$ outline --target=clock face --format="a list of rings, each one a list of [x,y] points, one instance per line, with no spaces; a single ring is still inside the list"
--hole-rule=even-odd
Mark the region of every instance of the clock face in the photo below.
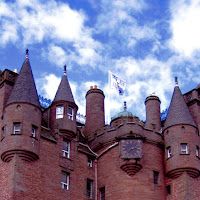
[[[140,139],[125,139],[120,141],[121,154],[121,158],[127,159],[142,158],[142,140]]]

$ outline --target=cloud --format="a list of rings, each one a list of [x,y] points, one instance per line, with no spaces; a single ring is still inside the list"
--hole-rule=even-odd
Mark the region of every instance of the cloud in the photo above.
[[[44,51],[43,49],[43,56],[45,57],[47,55],[48,59],[53,63],[59,67],[63,67],[67,60],[67,55],[65,51],[61,47],[53,45],[50,45],[48,48],[48,52],[46,53],[45,49]]]
[[[81,65],[85,65],[95,67],[101,58],[100,55],[102,47],[100,42],[99,42],[92,38],[93,29],[85,25],[88,19],[83,10],[77,10],[71,9],[67,3],[58,2],[54,0],[44,2],[37,0],[31,0],[27,1],[19,0],[12,2],[8,2],[2,1],[0,4],[0,23],[1,27],[0,34],[0,42],[3,46],[9,43],[19,44],[23,46],[38,44],[46,44],[44,51],[47,52],[42,54],[49,59],[49,61],[58,66],[66,62],[66,55],[72,56],[70,60]],[[52,58],[54,54],[56,58]]]
[[[61,80],[62,79],[53,74],[47,74],[49,75],[43,74],[43,78],[37,79],[36,78],[36,82],[38,93],[39,94],[45,97],[45,98],[53,100],[55,96],[57,90]]]
[[[195,51],[200,50],[200,36],[199,38],[200,32],[199,20],[200,18],[200,2],[197,0],[192,0],[188,1],[184,0],[180,0],[175,2],[171,0],[171,8],[170,6],[171,13],[171,17],[170,26],[172,33],[172,37],[170,41],[169,42],[171,48],[179,53],[189,57],[192,56]]]

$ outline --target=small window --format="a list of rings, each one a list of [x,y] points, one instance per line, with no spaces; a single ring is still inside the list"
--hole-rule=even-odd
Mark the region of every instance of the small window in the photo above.
[[[169,185],[166,186],[167,195],[170,195],[171,193],[171,186]]]
[[[189,150],[188,145],[187,143],[182,143],[181,146],[181,154],[189,154]]]
[[[65,140],[63,140],[63,148],[62,153],[63,151],[63,157],[69,158],[70,156],[70,142]]]
[[[172,155],[171,151],[171,147],[167,147],[167,158],[170,158]]]
[[[87,179],[87,198],[92,198],[92,185],[93,181],[89,179]]]
[[[185,127],[183,125],[181,128],[182,133],[183,132],[185,131]]]
[[[157,171],[153,171],[154,180],[154,184],[156,184],[157,186],[158,182],[159,172]]]
[[[20,134],[20,123],[14,123],[13,135],[14,134]]]
[[[3,138],[6,134],[6,127],[5,125],[2,129],[2,136]]]
[[[69,189],[69,173],[63,172],[62,171],[61,178],[61,185],[62,189],[70,190]]]
[[[91,167],[92,167],[92,159],[88,158],[88,166]]]
[[[60,106],[56,106],[56,119],[63,118],[64,113],[64,109],[63,105],[58,105]]]
[[[105,187],[101,187],[103,188],[100,188],[100,200],[105,200]]]
[[[68,107],[68,119],[73,120],[73,108],[69,106]]]
[[[31,132],[31,136],[35,138],[36,136],[36,127],[34,126],[32,126]]]
[[[199,156],[199,146],[196,146],[196,156],[200,157]]]

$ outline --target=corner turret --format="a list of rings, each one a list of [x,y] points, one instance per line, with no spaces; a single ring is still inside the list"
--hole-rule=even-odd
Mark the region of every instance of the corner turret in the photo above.
[[[35,160],[39,158],[39,143],[40,139],[41,119],[41,111],[37,93],[33,76],[28,56],[28,49],[26,52],[26,57],[20,72],[9,97],[5,107],[4,108],[3,118],[2,122],[3,126],[3,133],[0,148],[1,159],[6,162],[8,162],[16,155],[22,159],[27,161],[31,161]]]
[[[76,135],[76,115],[78,108],[78,107],[75,102],[73,96],[67,77],[66,72],[66,64],[64,67],[64,72],[61,81],[54,99],[51,105],[50,110],[50,128],[53,130],[58,129],[62,132],[67,132],[70,138]]]
[[[173,178],[177,178],[185,172],[190,176],[194,178],[198,177],[200,175],[199,156],[199,139],[198,130],[196,125],[193,119],[185,102],[182,94],[179,88],[178,83],[176,78],[176,84],[174,90],[167,117],[164,126],[164,130],[163,135],[164,133],[165,149],[165,153],[166,173],[168,177]]]

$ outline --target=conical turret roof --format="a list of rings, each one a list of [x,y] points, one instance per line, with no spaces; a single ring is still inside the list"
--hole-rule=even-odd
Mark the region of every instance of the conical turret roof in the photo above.
[[[7,102],[7,105],[13,103],[21,102],[25,103],[29,103],[34,105],[40,107],[39,101],[35,84],[31,68],[28,56],[28,49],[26,52],[26,57],[18,76],[14,86]]]
[[[177,84],[174,89],[173,95],[172,98],[168,112],[166,120],[164,125],[164,129],[165,129],[171,126],[181,124],[186,124],[194,126],[196,126],[196,125],[190,113],[186,103],[180,90]]]
[[[64,73],[63,75],[59,86],[54,99],[53,102],[61,101],[65,101],[72,102],[75,104],[75,103],[71,89],[66,75],[66,66],[64,66]]]

